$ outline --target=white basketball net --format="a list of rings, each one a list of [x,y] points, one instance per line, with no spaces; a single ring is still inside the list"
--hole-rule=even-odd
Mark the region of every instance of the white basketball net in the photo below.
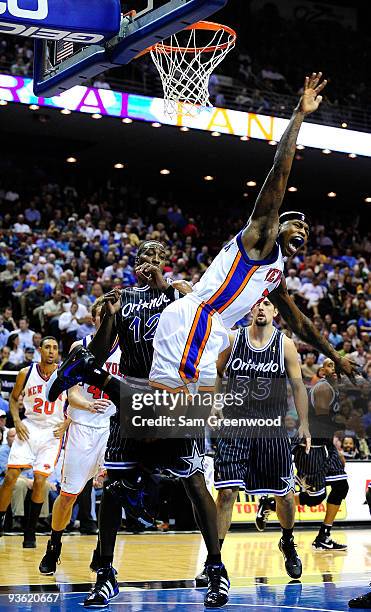
[[[174,116],[180,112],[187,116],[195,116],[202,107],[212,106],[209,95],[209,79],[215,69],[223,60],[227,54],[235,45],[235,36],[221,28],[216,31],[212,30],[198,29],[184,30],[157,44],[151,51],[151,55],[161,77],[164,93],[164,112],[169,116]],[[206,44],[199,39],[206,36],[213,37]]]

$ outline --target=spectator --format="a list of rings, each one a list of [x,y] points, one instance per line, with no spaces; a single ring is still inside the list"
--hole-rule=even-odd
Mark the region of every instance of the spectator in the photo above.
[[[6,438],[8,430],[6,426],[7,413],[4,409],[0,409],[0,429],[2,432],[2,445],[6,444]]]
[[[300,295],[307,301],[307,308],[312,310],[314,314],[319,315],[318,307],[319,301],[324,298],[325,294],[325,289],[319,285],[319,281],[317,277],[314,277],[312,282],[308,282],[303,285],[300,291]]]
[[[26,346],[31,346],[33,339],[34,331],[29,329],[29,321],[27,317],[23,317],[19,319],[19,326],[18,335],[20,343],[19,344],[20,348],[24,350]]]
[[[78,328],[81,321],[78,317],[78,311],[79,307],[77,303],[72,303],[69,310],[63,313],[60,317],[58,322],[59,330],[66,333],[67,337],[67,342],[64,343],[64,353],[66,354],[74,341],[76,340]]]
[[[9,330],[4,327],[4,319],[2,315],[0,315],[0,349],[4,347],[6,345],[9,335]]]
[[[354,438],[350,436],[345,436],[342,442],[342,448],[344,456],[347,459],[356,459],[360,458],[360,454],[358,448],[357,450],[356,444]]]
[[[20,346],[20,341],[18,332],[14,332],[9,335],[7,346],[10,348],[9,361],[16,365],[20,364],[24,359],[24,354],[23,350]]]
[[[299,277],[297,276],[296,271],[294,268],[290,268],[288,272],[288,277],[286,277],[286,282],[287,288],[290,294],[295,294],[300,292],[301,286],[301,282]]]
[[[12,370],[16,367],[14,363],[10,361],[10,355],[11,351],[10,347],[7,345],[1,349],[0,354],[0,370]]]
[[[336,348],[342,344],[343,344],[343,339],[342,335],[338,333],[338,328],[337,324],[333,323],[330,327],[330,332],[328,338],[329,342]]]
[[[17,217],[17,221],[14,225],[13,227],[13,231],[17,234],[29,234],[31,233],[31,229],[29,225],[25,223],[24,224],[25,219],[23,215],[19,214]]]
[[[318,368],[316,364],[316,356],[312,353],[308,353],[302,366],[301,367],[302,374],[305,384],[310,384],[313,377],[317,374]]]
[[[9,403],[4,398],[1,390],[2,388],[2,382],[0,378],[0,411],[2,411],[6,413],[8,416],[9,412]]]
[[[367,354],[365,350],[364,349],[363,342],[359,340],[356,344],[356,351],[355,351],[349,354],[350,358],[354,361],[362,368],[365,366],[367,359]]]
[[[4,310],[2,315],[3,317],[3,324],[4,328],[11,332],[15,331],[17,328],[15,321],[14,321],[12,308],[8,306],[6,306]]]

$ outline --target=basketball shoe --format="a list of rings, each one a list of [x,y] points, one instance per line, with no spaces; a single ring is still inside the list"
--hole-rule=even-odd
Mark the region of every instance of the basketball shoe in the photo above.
[[[46,575],[53,575],[56,571],[57,564],[60,563],[60,556],[62,545],[61,543],[53,544],[50,539],[47,544],[47,549],[45,554],[40,563],[39,568],[40,573]]]
[[[229,578],[224,564],[220,564],[216,565],[206,565],[206,572],[208,580],[208,587],[204,602],[204,606],[207,608],[218,608],[222,607],[228,603],[229,596],[228,596],[230,584]]]
[[[266,495],[260,497],[258,508],[255,521],[255,524],[258,531],[262,532],[265,530],[268,518],[270,513],[276,509],[276,503],[274,498],[270,498]]]
[[[154,524],[154,518],[150,514],[145,505],[145,499],[146,495],[143,484],[141,479],[138,479],[138,483],[135,485],[124,479],[120,479],[109,484],[106,488],[111,494],[118,498],[121,504],[129,516],[145,527],[152,527]]]
[[[342,551],[347,551],[347,545],[338,543],[332,539],[327,535],[318,534],[314,541],[313,540],[312,547],[316,550],[321,550]]]
[[[350,600],[348,603],[349,608],[371,609],[371,592],[370,592],[358,597]]]
[[[96,582],[94,587],[84,601],[84,607],[105,607],[109,605],[110,600],[117,596],[119,593],[119,587],[116,578],[117,571],[112,566],[98,569]]]
[[[94,373],[96,366],[95,360],[92,353],[82,346],[77,346],[72,350],[59,368],[53,373],[48,382],[46,391],[48,400],[54,402],[62,392],[83,381],[94,383]],[[100,375],[102,371],[98,368]]]
[[[296,550],[296,546],[294,542],[294,538],[293,537],[288,540],[280,539],[278,546],[284,558],[286,571],[289,576],[294,579],[298,579],[302,574],[302,563],[298,555]]]

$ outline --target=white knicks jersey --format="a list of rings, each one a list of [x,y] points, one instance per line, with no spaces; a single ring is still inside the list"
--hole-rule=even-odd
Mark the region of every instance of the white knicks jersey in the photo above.
[[[116,411],[116,407],[114,403],[110,402],[110,404],[104,413],[92,413],[88,411],[75,408],[70,403],[68,406],[68,415],[73,422],[95,428],[108,428],[110,424],[110,418]],[[105,363],[102,368],[117,378],[122,378],[119,368],[121,356],[121,352],[117,338]],[[80,384],[79,389],[84,399],[90,402],[100,399],[110,399],[103,391],[92,385],[84,384]],[[87,347],[93,338],[91,334],[77,343]]]
[[[44,378],[41,373],[40,367],[38,363],[32,363],[27,374],[23,391],[24,395],[23,403],[25,408],[25,416],[40,427],[53,427],[64,421],[64,409],[67,398],[66,392],[64,392],[53,402],[47,401],[46,390],[47,383],[49,379]]]
[[[241,240],[242,231],[232,239],[220,252],[200,280],[193,288],[193,293],[187,294],[183,299],[189,299],[198,300],[207,314],[219,313],[225,326],[229,328],[251,311],[254,306],[272,291],[279,286],[284,268],[284,261],[280,246],[276,243],[271,254],[265,260],[255,261],[249,259]]]

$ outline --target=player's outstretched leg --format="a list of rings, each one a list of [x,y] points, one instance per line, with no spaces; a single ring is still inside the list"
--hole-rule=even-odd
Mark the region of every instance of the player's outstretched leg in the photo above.
[[[90,384],[94,384],[99,387],[104,385],[110,377],[108,373],[96,366],[95,359],[91,352],[82,346],[77,346],[72,350],[59,368],[53,373],[48,382],[47,387],[47,396],[50,401],[55,401],[62,392],[81,382],[87,382]]]
[[[40,563],[39,568],[40,573],[47,575],[53,575],[56,571],[57,565],[60,561],[60,557],[62,546],[62,542],[61,541],[63,533],[71,518],[73,507],[77,497],[77,495],[65,495],[61,493],[56,500],[53,507],[52,516],[52,530],[51,537],[47,544],[47,549]]]
[[[260,496],[260,498],[257,512],[255,522],[256,527],[258,531],[262,532],[265,530],[269,516],[270,512],[275,512],[276,508],[276,503],[274,497],[269,497],[266,495]]]
[[[97,574],[96,583],[84,602],[84,607],[104,607],[108,605],[110,600],[118,595],[119,589],[116,577],[117,572],[112,566],[117,533],[121,522],[122,506],[118,497],[110,490],[105,482],[100,508],[99,517],[99,567],[96,568]],[[108,470],[108,481],[111,482],[113,478],[118,478],[122,475],[120,470],[117,474],[113,474],[114,470]]]
[[[331,532],[332,526],[340,507],[342,501],[346,496],[349,490],[349,486],[346,479],[341,479],[331,483],[331,491],[328,497],[327,502],[326,514],[323,523],[320,528],[319,532],[312,544],[313,548],[318,551],[347,551],[347,545],[338,543],[331,538]]]
[[[208,587],[204,602],[205,608],[220,608],[227,604],[230,584],[227,572],[221,560],[220,547],[218,536],[216,506],[206,486],[204,475],[200,473],[196,473],[191,476],[183,480],[187,494],[191,501],[197,518],[197,522],[203,536],[208,552],[205,568],[208,581]]]
[[[289,576],[294,579],[300,578],[302,571],[302,563],[297,553],[293,535],[295,512],[295,501],[293,491],[289,491],[286,495],[279,496],[275,496],[276,504],[276,512],[281,525],[282,535],[278,546],[284,557],[286,571]]]

